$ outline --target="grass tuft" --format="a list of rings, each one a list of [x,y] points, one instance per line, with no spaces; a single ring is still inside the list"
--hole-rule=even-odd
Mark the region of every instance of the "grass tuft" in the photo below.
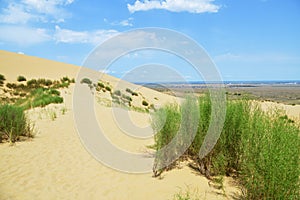
[[[22,136],[28,137],[32,137],[33,136],[33,132],[27,119],[24,112],[24,109],[20,107],[11,105],[0,105],[0,141],[4,140],[2,139],[6,139],[11,143],[13,143],[17,141]]]

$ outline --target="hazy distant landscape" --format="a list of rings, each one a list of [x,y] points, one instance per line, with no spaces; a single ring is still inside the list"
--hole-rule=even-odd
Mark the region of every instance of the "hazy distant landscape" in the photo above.
[[[229,98],[231,99],[246,98],[259,100],[264,101],[269,101],[291,105],[300,105],[300,85],[299,81],[236,81],[224,81],[224,87],[226,91]],[[193,91],[200,94],[208,91],[207,88],[208,86],[204,83],[191,83],[193,84],[185,83],[164,83],[160,84],[142,83],[138,83],[140,84],[158,91],[170,94],[172,94],[171,90],[177,94],[175,95],[184,96],[186,91]]]

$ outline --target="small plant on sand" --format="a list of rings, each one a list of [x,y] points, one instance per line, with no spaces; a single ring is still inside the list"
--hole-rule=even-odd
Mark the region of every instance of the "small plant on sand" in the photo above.
[[[6,139],[11,143],[13,143],[17,141],[22,136],[28,137],[32,137],[33,135],[32,131],[33,132],[27,119],[25,115],[24,110],[20,107],[9,105],[0,105],[0,141],[2,141],[2,139]]]
[[[61,111],[62,115],[66,115],[65,114],[67,111],[67,109],[65,105],[62,109],[61,107]]]
[[[199,200],[201,199],[196,196],[200,196],[197,190],[198,189],[191,190],[191,189],[187,187],[188,188],[184,191],[181,190],[181,191],[174,195],[173,200]],[[204,199],[206,199],[205,197]]]
[[[48,115],[53,122],[57,117],[57,115],[55,111],[56,110],[48,110]]]
[[[100,82],[98,82],[98,86],[101,88],[105,88],[105,87],[104,83]]]
[[[107,86],[105,87],[106,91],[111,92],[111,87]]]
[[[149,104],[147,101],[143,100],[142,103],[143,106],[148,106]]]
[[[4,76],[5,75],[0,74],[0,86],[3,86],[4,84],[5,79],[6,80]]]
[[[26,81],[26,78],[23,76],[18,76],[17,79],[18,82],[21,82]]]
[[[81,81],[82,85],[84,83],[88,85],[92,85],[92,81],[88,78],[83,78]]]
[[[121,95],[121,91],[120,90],[116,90],[116,92],[115,90],[113,94],[120,97]]]

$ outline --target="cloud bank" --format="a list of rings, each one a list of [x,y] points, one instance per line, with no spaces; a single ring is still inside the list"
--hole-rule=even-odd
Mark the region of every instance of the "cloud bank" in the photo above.
[[[127,4],[127,9],[128,7],[129,12],[133,13],[139,11],[146,11],[154,9],[162,9],[167,10],[173,12],[181,12],[200,13],[207,13],[205,12],[213,13],[217,13],[220,8],[220,6],[213,4],[213,0],[166,0],[162,1],[156,0],[143,0],[145,1],[136,0],[136,1],[133,5]]]

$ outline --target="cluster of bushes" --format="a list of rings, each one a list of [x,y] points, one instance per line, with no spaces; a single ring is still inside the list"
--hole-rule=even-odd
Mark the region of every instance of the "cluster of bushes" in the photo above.
[[[26,81],[26,78],[23,76],[18,76],[17,79],[18,82],[27,82],[25,83],[7,83],[6,86],[9,89],[4,89],[4,92],[8,92],[13,96],[8,99],[6,97],[5,102],[12,104],[22,107],[24,109],[28,109],[36,107],[43,107],[49,104],[54,103],[62,103],[64,99],[60,96],[60,92],[56,89],[67,87],[76,80],[64,77],[59,80],[54,80],[54,81],[47,79],[33,79]],[[4,77],[3,75],[3,79],[5,79]]]
[[[132,99],[131,97],[124,94],[122,94],[120,90],[118,90],[114,91],[111,95],[111,96],[113,100],[113,102],[118,103],[116,104],[121,104],[127,106],[125,105],[131,106]]]
[[[140,108],[132,106],[132,96],[138,96],[138,93],[133,91],[129,88],[125,88],[127,89],[125,91],[131,95],[121,94],[123,93],[119,90],[115,90],[114,92],[109,84],[110,83],[105,83],[101,81],[100,81],[96,84],[91,81],[90,79],[85,77],[86,78],[82,78],[81,83],[82,84],[87,84],[92,90],[94,87],[97,92],[106,92],[106,91],[110,92],[112,99],[112,100],[114,103],[122,105],[126,107],[130,107],[135,110],[137,111],[148,112],[150,108],[154,110],[154,105],[149,105],[149,103],[145,100],[142,101],[142,105],[146,107],[147,108]]]
[[[63,99],[64,98],[60,97],[60,93],[58,90],[54,89],[43,88],[39,88],[34,90],[33,89],[30,94],[26,99],[19,99],[15,104],[22,107],[24,109],[28,109],[36,107],[44,107],[49,104],[53,103],[60,104],[58,103],[63,103]]]
[[[157,151],[154,168],[154,172],[156,176],[163,171],[172,168],[178,160],[172,161],[177,156],[180,158],[189,157],[194,161],[193,165],[202,173],[208,177],[218,175],[225,175],[237,177],[243,189],[243,194],[246,199],[296,199],[299,197],[300,175],[300,135],[299,126],[291,120],[288,119],[281,111],[263,112],[259,106],[246,100],[232,100],[227,102],[227,108],[225,122],[221,135],[216,144],[210,153],[200,160],[198,155],[207,132],[211,119],[212,113],[211,102],[208,95],[199,99],[197,103],[188,99],[181,106],[175,105],[168,105],[158,110],[153,117],[153,128],[158,131],[155,137],[155,147]],[[184,153],[180,151],[184,146],[183,141],[188,141],[192,140],[191,144]],[[171,144],[171,141],[176,143],[165,151],[160,152],[166,145]],[[195,137],[190,134],[196,132]],[[196,112],[198,106],[200,113]],[[176,141],[173,140],[177,134]],[[165,164],[171,162],[171,164]]]
[[[93,82],[88,78],[84,78],[81,80],[81,84],[87,84],[90,88],[90,89],[94,88],[97,90],[95,91],[101,92],[99,91],[107,92],[105,91],[111,92],[112,90],[110,86],[103,83],[99,81],[97,84],[93,84]]]
[[[17,106],[9,105],[0,105],[0,142],[2,142],[2,140],[7,140],[11,142],[12,143],[20,139],[21,136],[28,137],[32,137],[33,135],[32,130],[28,121],[24,113],[24,112],[23,108]]]

